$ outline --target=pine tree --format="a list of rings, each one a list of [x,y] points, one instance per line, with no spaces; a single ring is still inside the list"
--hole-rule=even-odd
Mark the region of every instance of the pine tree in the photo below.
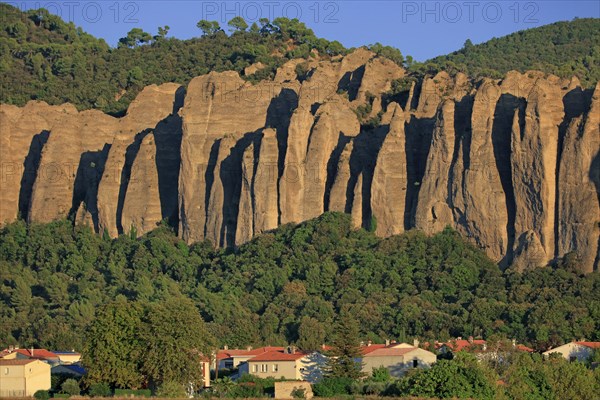
[[[359,379],[364,375],[362,372],[362,364],[358,359],[362,358],[362,354],[359,341],[359,332],[358,323],[349,312],[343,312],[340,316],[340,318],[334,329],[334,337],[330,356],[326,366],[326,376],[330,378],[344,378]]]

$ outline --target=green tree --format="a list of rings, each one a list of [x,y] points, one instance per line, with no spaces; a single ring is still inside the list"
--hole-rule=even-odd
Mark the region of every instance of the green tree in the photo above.
[[[325,330],[321,322],[314,318],[305,316],[301,320],[298,329],[298,334],[299,338],[297,342],[297,346],[304,351],[316,351],[322,348],[322,346],[325,342]]]
[[[152,36],[149,33],[145,32],[140,28],[133,28],[128,32],[127,36],[119,39],[119,46],[123,46],[132,48],[133,47],[150,42],[152,40]]]
[[[236,31],[234,32],[244,31],[248,28],[248,24],[247,23],[241,16],[237,16],[233,18],[228,22],[228,26],[230,27],[230,31]]]
[[[173,297],[159,304],[152,304],[146,316],[145,327],[141,336],[145,344],[143,359],[142,371],[154,385],[159,386],[167,382],[173,382],[185,385],[190,382],[199,383],[201,379],[202,359],[209,356],[215,346],[215,340],[209,333],[205,324],[200,315],[198,310],[189,299]]]
[[[72,396],[76,396],[80,395],[80,389],[79,384],[76,379],[69,378],[64,381],[61,386],[61,391]]]
[[[87,330],[85,347],[83,353],[83,362],[87,372],[85,380],[91,384],[104,382],[116,387],[138,389],[142,384],[144,379],[140,371],[142,356],[145,346],[141,340],[140,333],[142,322],[143,310],[140,304],[128,301],[119,296],[115,301],[108,304],[98,311],[95,319]]]
[[[222,30],[218,22],[216,21],[201,20],[197,23],[197,27],[203,32],[203,36],[210,36],[214,35],[218,32],[222,31]]]
[[[357,379],[363,376],[361,362],[358,361],[362,356],[359,337],[359,325],[349,312],[343,312],[335,326],[333,339],[331,353],[326,366],[326,376],[332,378],[344,378]]]
[[[109,397],[113,394],[110,387],[107,383],[103,382],[98,382],[100,383],[95,383],[90,386],[88,394],[93,397]]]

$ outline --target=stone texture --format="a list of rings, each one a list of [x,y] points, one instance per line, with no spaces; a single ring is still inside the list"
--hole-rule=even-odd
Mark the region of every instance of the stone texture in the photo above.
[[[135,228],[139,236],[166,219],[188,243],[207,239],[217,246],[238,246],[278,225],[316,217],[326,210],[351,213],[354,226],[370,227],[375,220],[377,235],[390,236],[416,227],[431,235],[450,225],[501,264],[520,270],[542,266],[571,252],[577,253],[582,272],[589,273],[599,267],[600,116],[599,91],[583,90],[576,78],[564,79],[534,71],[510,72],[501,80],[470,81],[465,75],[442,72],[411,85],[403,108],[385,97],[393,80],[404,77],[405,70],[363,48],[329,61],[317,55],[306,60],[291,60],[279,68],[274,81],[246,82],[235,72],[212,73],[192,79],[186,92],[176,83],[145,88],[120,119],[91,110],[78,112],[71,105],[55,106],[32,102],[23,107],[0,105],[0,160],[2,168],[0,222],[13,222],[19,214],[31,221],[44,222],[67,217],[114,237]],[[360,125],[355,111],[368,101],[373,108],[365,120],[380,121],[378,126]],[[307,73],[296,75],[299,63]]]

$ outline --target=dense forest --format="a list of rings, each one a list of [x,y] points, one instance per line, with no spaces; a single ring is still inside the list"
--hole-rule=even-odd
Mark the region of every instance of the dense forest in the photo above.
[[[415,71],[427,72],[431,73],[440,70],[463,72],[472,77],[487,76],[500,78],[510,70],[524,71],[534,69],[564,77],[578,76],[585,87],[590,87],[600,81],[600,19],[585,18],[587,19],[576,19],[570,22],[559,22],[536,28],[521,31],[476,45],[467,39],[463,48],[450,54],[437,57],[414,67]]]
[[[149,304],[186,297],[191,299],[220,345],[239,346],[267,344],[273,345],[323,343],[331,339],[333,325],[340,313],[347,312],[360,323],[360,339],[381,342],[387,338],[405,341],[417,336],[423,340],[444,340],[459,336],[514,338],[539,350],[575,339],[600,340],[600,274],[578,275],[576,258],[567,257],[557,266],[532,270],[522,274],[510,271],[501,272],[483,252],[468,244],[450,229],[429,238],[416,230],[382,240],[364,229],[354,230],[347,214],[328,213],[299,225],[285,225],[234,250],[215,249],[206,242],[187,246],[165,225],[139,239],[123,235],[114,240],[94,234],[89,228],[72,225],[71,221],[59,221],[45,225],[16,222],[0,230],[0,336],[3,346],[14,343],[59,349],[81,348],[89,325],[102,305],[118,299]]]
[[[168,37],[169,26],[158,27],[155,35],[134,27],[113,49],[102,39],[98,39],[43,9],[24,11],[0,2],[0,102],[21,105],[32,99],[57,104],[69,102],[81,109],[97,108],[119,116],[145,85],[174,82],[186,85],[193,77],[213,71],[235,70],[243,74],[246,67],[259,62],[266,66],[254,74],[244,77],[253,82],[273,76],[276,68],[291,58],[331,57],[348,52],[339,42],[316,37],[313,31],[297,19],[277,18],[272,21],[263,19],[249,26],[241,17],[235,17],[224,28],[214,21],[198,21],[198,38],[184,40]],[[438,57],[423,63],[417,63],[410,57],[404,57],[398,49],[376,43],[367,47],[377,53],[405,66],[414,77],[444,69],[451,73],[461,71],[473,77],[484,75],[498,77],[512,69],[523,71],[536,69],[566,77],[577,75],[585,86],[590,86],[600,80],[600,19],[581,19],[570,22],[563,22],[519,32],[478,45],[467,41],[464,48],[447,56]]]

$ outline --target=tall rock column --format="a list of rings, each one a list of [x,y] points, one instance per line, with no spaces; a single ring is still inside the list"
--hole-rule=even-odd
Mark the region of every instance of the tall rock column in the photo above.
[[[574,250],[580,258],[581,272],[589,273],[598,268],[600,260],[600,84],[597,84],[592,99],[591,107],[585,116],[576,117],[571,122],[567,129],[562,152],[559,182],[558,217],[558,237],[557,245],[559,257]]]
[[[405,124],[405,113],[398,104],[392,103],[393,111],[387,135],[377,156],[371,189],[371,204],[372,214],[377,222],[376,234],[380,236],[388,236],[402,233],[404,229],[406,194],[408,184],[406,151]]]
[[[541,256],[540,245],[545,257],[541,262],[541,266],[554,259],[555,241],[556,174],[558,145],[558,129],[564,115],[560,87],[540,78],[534,86],[527,99],[527,106],[525,112],[524,131],[521,131],[520,126],[515,120],[513,124],[511,163],[516,208],[515,221],[515,261],[518,269],[539,266]],[[535,248],[536,257],[529,257],[525,248]]]

